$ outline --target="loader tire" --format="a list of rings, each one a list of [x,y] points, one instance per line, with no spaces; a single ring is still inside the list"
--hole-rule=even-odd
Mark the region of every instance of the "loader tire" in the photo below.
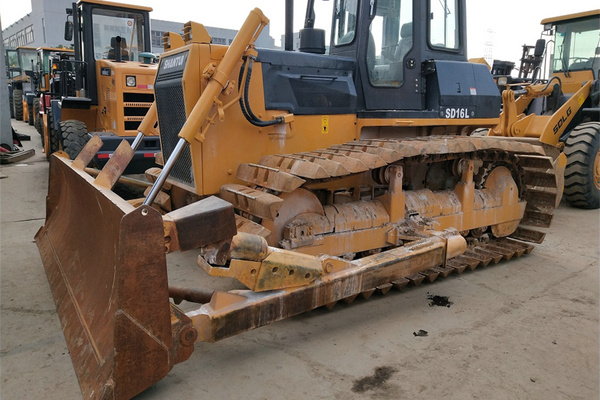
[[[571,132],[565,143],[565,147],[564,152],[567,158],[567,162],[565,173],[564,199],[571,205],[579,208],[590,209],[596,209],[600,207],[600,122],[587,122],[579,125]]]
[[[35,122],[34,120],[35,116],[34,109],[33,105],[28,107],[28,121],[27,121],[29,125],[34,126]]]
[[[9,94],[9,102],[10,114],[10,118],[14,119],[15,117],[14,107],[13,96],[12,94]]]
[[[49,161],[50,159],[50,155],[55,152],[60,150],[61,146],[60,145],[60,139],[59,132],[53,129],[53,115],[52,110],[50,107],[47,111],[48,131],[49,136],[48,138],[47,149],[44,141],[44,137],[42,134],[42,144],[46,152],[46,156]]]
[[[39,134],[43,136],[43,122],[41,118],[39,113],[40,111],[40,99],[38,98],[34,98],[33,103],[33,113],[34,125]]]
[[[16,120],[18,121],[22,121],[23,119],[23,102],[22,104],[23,91],[19,89],[15,89],[13,92],[14,114]]]
[[[72,120],[65,121],[60,121],[59,128],[63,142],[63,149],[69,156],[72,160],[76,158],[79,153],[83,148],[89,139],[86,125],[82,121]]]

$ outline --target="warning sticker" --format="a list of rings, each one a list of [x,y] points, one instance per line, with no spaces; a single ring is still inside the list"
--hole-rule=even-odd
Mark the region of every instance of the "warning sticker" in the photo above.
[[[322,121],[321,130],[322,134],[328,134],[329,132],[329,116],[322,116]]]

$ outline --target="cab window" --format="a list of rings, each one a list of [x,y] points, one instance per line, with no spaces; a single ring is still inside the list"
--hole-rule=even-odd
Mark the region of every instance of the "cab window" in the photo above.
[[[552,64],[553,72],[560,72],[586,70],[597,68],[600,63],[598,49],[600,49],[600,27],[596,19],[594,20],[582,20],[574,22],[560,24],[555,27],[556,31],[554,49],[554,58]]]
[[[36,65],[37,61],[37,53],[35,49],[19,49],[20,57],[20,65],[23,71],[31,71],[35,70]]]
[[[380,0],[376,2],[377,7],[370,25],[366,59],[370,83],[374,86],[401,86],[404,80],[405,59],[413,46],[412,0]]]
[[[134,12],[102,9],[94,9],[92,13],[94,55],[95,59],[116,59],[117,54],[115,54],[117,43],[120,39],[121,57],[122,61],[138,61],[138,57],[139,53],[144,51],[144,19],[142,14]]]
[[[354,40],[356,34],[357,14],[358,0],[336,0],[334,8],[333,44],[337,46],[349,44]]]
[[[7,65],[8,78],[11,79],[21,75],[21,71],[19,59],[18,54],[16,50],[7,50],[6,53],[7,57],[6,61]]]
[[[456,50],[460,49],[460,32],[459,30],[460,22],[458,18],[458,0],[429,0],[429,43],[432,47],[441,49]]]

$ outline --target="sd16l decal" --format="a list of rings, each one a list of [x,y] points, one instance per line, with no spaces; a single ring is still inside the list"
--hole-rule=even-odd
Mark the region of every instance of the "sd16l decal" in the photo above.
[[[471,117],[471,113],[467,107],[449,107],[440,113],[443,118],[452,119],[468,119]]]

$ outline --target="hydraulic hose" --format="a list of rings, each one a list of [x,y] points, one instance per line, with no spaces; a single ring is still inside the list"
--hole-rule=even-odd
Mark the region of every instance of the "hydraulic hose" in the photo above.
[[[243,90],[244,92],[242,96],[239,101],[241,110],[246,119],[253,125],[260,127],[265,127],[274,125],[284,123],[284,117],[275,117],[273,120],[267,121],[262,120],[255,115],[252,111],[250,107],[249,100],[249,88],[253,65],[254,57],[250,56],[248,60],[245,60],[240,73],[240,81],[242,74],[247,61],[247,74],[246,79],[244,83]]]

